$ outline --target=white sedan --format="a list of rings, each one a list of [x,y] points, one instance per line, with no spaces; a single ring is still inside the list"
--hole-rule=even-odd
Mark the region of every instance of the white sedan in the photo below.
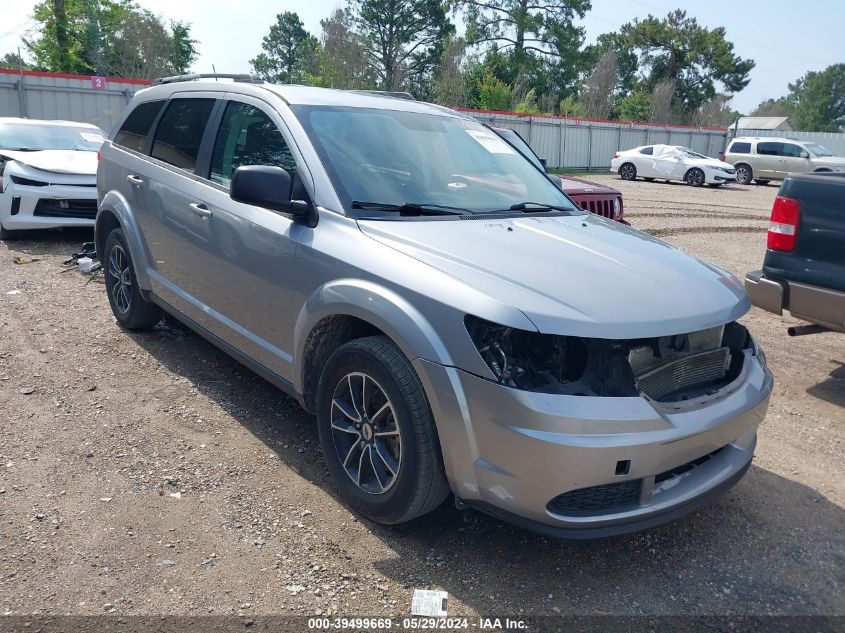
[[[96,176],[98,151],[106,136],[100,128],[86,123],[8,118],[0,118],[0,240],[15,239],[28,229],[76,226],[93,227],[97,209]]]
[[[706,184],[716,187],[728,183],[737,182],[733,165],[698,153],[687,147],[657,144],[637,147],[624,151],[615,153],[611,163],[611,172],[618,173],[623,180],[633,180],[640,176],[649,182],[655,179],[685,181],[688,185],[699,186]]]

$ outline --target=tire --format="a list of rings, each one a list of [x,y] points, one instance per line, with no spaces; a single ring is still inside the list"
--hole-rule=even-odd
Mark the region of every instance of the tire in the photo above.
[[[688,185],[696,187],[701,187],[705,182],[705,174],[701,169],[697,168],[691,168],[685,175],[684,180]]]
[[[11,241],[21,239],[26,235],[26,230],[11,230],[4,228],[0,223],[0,240],[7,241]]]
[[[323,369],[317,392],[317,421],[321,446],[326,463],[343,501],[359,513],[379,523],[394,524],[405,522],[429,512],[442,503],[450,492],[443,465],[438,438],[431,411],[417,375],[403,354],[386,336],[375,336],[354,340],[341,346],[331,355]],[[367,395],[353,400],[353,395],[359,393]]]
[[[736,174],[736,180],[738,184],[747,185],[751,184],[753,177],[753,170],[749,165],[745,164],[739,164],[735,166]]]
[[[161,320],[162,310],[154,304],[145,300],[140,291],[129,249],[122,229],[114,228],[107,237],[102,261],[108,298],[114,315],[119,325],[125,329],[133,331],[150,329]]]
[[[636,168],[634,164],[628,162],[620,166],[619,171],[620,176],[623,180],[627,180],[631,181],[635,180],[637,176],[637,172]]]
[[[769,184],[770,180],[766,179],[761,179],[757,178],[759,179],[754,179],[755,184],[763,186],[765,186]]]

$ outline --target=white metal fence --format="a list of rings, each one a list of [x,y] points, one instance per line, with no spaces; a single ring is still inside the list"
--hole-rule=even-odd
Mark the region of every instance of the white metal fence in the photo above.
[[[25,117],[40,119],[57,119],[79,121],[92,123],[109,132],[135,91],[145,87],[148,81],[24,71],[0,68],[0,116]]]
[[[774,130],[762,130],[742,129],[737,131],[736,136],[753,137],[757,136],[776,137],[784,137],[802,141],[817,143],[825,147],[834,154],[838,156],[845,156],[845,134],[841,133],[821,132],[805,132]],[[732,127],[729,132],[732,139],[735,134]]]
[[[723,129],[637,123],[609,122],[546,116],[531,116],[460,109],[464,112],[487,124],[510,128],[519,133],[540,157],[546,159],[548,167],[558,167],[582,169],[596,169],[609,168],[614,152],[642,145],[655,144],[685,145],[700,153],[714,157],[720,156],[724,149],[727,131]]]

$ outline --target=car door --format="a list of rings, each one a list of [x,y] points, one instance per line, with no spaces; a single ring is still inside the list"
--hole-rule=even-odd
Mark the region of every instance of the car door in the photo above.
[[[632,161],[635,165],[637,169],[637,174],[642,177],[654,177],[655,173],[653,163],[654,146],[646,146],[639,149],[639,151],[632,153]]]
[[[190,255],[192,271],[189,291],[203,311],[202,324],[219,337],[285,379],[292,380],[292,351],[295,320],[305,300],[297,270],[297,246],[302,239],[309,239],[313,231],[282,213],[233,201],[228,194],[231,177],[237,167],[248,165],[269,165],[285,168],[294,178],[294,199],[308,199],[302,183],[308,172],[299,166],[290,148],[293,144],[278,113],[259,99],[238,95],[228,95],[222,105],[219,124],[214,134],[207,167],[202,174],[204,183],[188,203],[205,208],[204,222],[208,239]]]
[[[151,260],[150,277],[153,291],[163,299],[192,318],[196,316],[190,300],[193,268],[190,254],[207,241],[197,210],[190,206],[198,188],[202,187],[195,173],[206,128],[217,102],[216,95],[188,92],[175,95],[168,101],[154,126],[148,157],[143,168],[130,179],[139,199],[143,201],[136,211],[136,218],[141,228]]]
[[[782,155],[780,158],[780,164],[781,178],[785,177],[789,173],[803,173],[810,170],[809,154],[802,146],[792,143],[782,143]]]
[[[782,179],[782,169],[780,160],[782,153],[782,143],[774,141],[758,141],[756,149],[757,156],[752,167],[754,177]]]

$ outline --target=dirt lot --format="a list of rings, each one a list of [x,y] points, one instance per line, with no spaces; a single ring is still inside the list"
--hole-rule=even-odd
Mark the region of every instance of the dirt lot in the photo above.
[[[100,280],[89,282],[76,271],[61,273],[61,262],[89,236],[84,232],[50,232],[0,246],[0,613],[147,614],[264,614],[407,615],[412,588],[440,588],[450,593],[450,615],[659,614],[845,614],[845,336],[828,333],[789,339],[785,327],[797,321],[753,310],[744,320],[764,346],[777,383],[752,470],[731,492],[687,520],[628,537],[593,543],[564,543],[537,537],[472,511],[458,512],[448,502],[433,514],[403,527],[385,528],[355,517],[337,500],[320,456],[314,422],[291,400],[199,338],[177,326],[161,327],[152,333],[128,335],[115,326]],[[623,191],[630,222],[741,276],[762,263],[767,217],[778,187],[729,187],[717,190],[639,181],[631,183],[599,176]],[[13,255],[40,261],[16,266]]]

